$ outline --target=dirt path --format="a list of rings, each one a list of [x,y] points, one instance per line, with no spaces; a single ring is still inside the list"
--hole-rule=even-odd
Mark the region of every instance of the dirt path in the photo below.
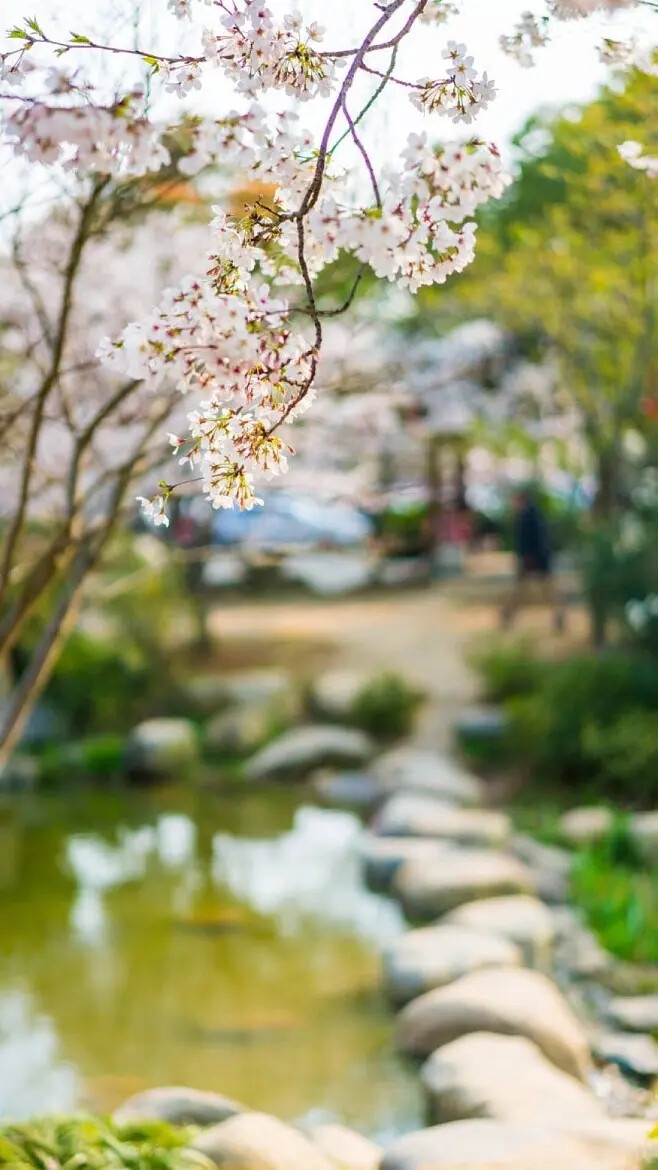
[[[300,598],[293,600],[262,599],[213,607],[209,616],[209,628],[225,658],[233,642],[238,649],[238,662],[245,657],[253,665],[265,659],[304,675],[325,665],[370,671],[397,670],[421,687],[428,697],[417,732],[419,742],[445,750],[450,746],[450,727],[461,708],[477,698],[477,682],[467,664],[467,651],[474,641],[498,630],[499,603],[509,585],[511,569],[509,558],[496,559],[481,557],[463,576],[422,589],[330,600]],[[536,639],[546,652],[560,652],[566,641],[555,642],[550,613],[539,605],[521,613],[517,633]],[[586,636],[586,622],[581,607],[570,603],[566,642],[575,647]]]
[[[475,698],[475,680],[465,661],[466,646],[476,634],[495,629],[495,613],[490,606],[462,607],[453,603],[438,586],[426,590],[403,593],[385,597],[316,601],[261,602],[213,609],[209,621],[211,632],[220,641],[227,636],[242,641],[287,643],[286,660],[303,668],[305,644],[325,644],[327,661],[333,666],[374,671],[397,670],[423,689],[428,697],[416,736],[422,744],[448,748],[451,723],[461,707]]]

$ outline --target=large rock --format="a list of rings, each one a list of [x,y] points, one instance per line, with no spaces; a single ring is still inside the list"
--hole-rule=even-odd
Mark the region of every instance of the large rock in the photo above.
[[[311,686],[309,698],[313,709],[320,717],[339,722],[349,722],[353,714],[356,701],[369,682],[370,676],[364,672],[341,670],[330,670],[316,677]]]
[[[113,1115],[114,1123],[124,1125],[153,1120],[162,1120],[174,1125],[212,1126],[244,1111],[244,1107],[230,1099],[216,1093],[175,1086],[149,1089],[133,1095],[120,1105]]]
[[[542,969],[548,967],[556,931],[554,918],[550,910],[536,898],[526,895],[519,895],[484,899],[466,904],[451,912],[446,921],[507,939],[519,947],[527,965]]]
[[[658,810],[634,815],[631,819],[630,828],[631,835],[636,844],[639,851],[645,861],[651,865],[658,865]]]
[[[560,818],[559,827],[561,834],[567,842],[576,848],[587,848],[600,842],[610,834],[614,826],[614,813],[608,806],[590,806],[574,809],[566,813]]]
[[[272,730],[273,718],[267,706],[261,705],[249,706],[245,705],[216,714],[205,727],[205,744],[212,752],[245,755],[254,752],[263,742]]]
[[[604,976],[614,962],[613,956],[602,947],[594,933],[583,926],[576,925],[562,938],[554,953],[557,965],[568,972],[571,978],[584,979],[598,979]]]
[[[444,914],[466,902],[489,897],[533,892],[531,874],[522,864],[510,856],[490,850],[452,850],[439,856],[430,863],[424,859],[410,860],[399,869],[394,878],[393,887],[407,914],[413,919],[430,919]]]
[[[626,1074],[648,1081],[658,1080],[658,1043],[649,1035],[621,1032],[603,1032],[595,1036],[592,1046],[596,1059],[605,1064],[615,1064]]]
[[[335,1165],[310,1139],[291,1127],[268,1115],[254,1112],[237,1115],[222,1123],[206,1130],[195,1139],[194,1148],[210,1159],[218,1166],[233,1170],[335,1170]]]
[[[480,970],[465,976],[449,986],[428,992],[406,1006],[399,1015],[397,1027],[397,1042],[400,1049],[409,1054],[424,1056],[468,1033],[481,1032],[523,1036],[533,1041],[557,1067],[584,1081],[589,1071],[589,1048],[583,1029],[555,984],[541,973],[522,969],[507,968]]]
[[[353,1130],[338,1124],[322,1124],[312,1127],[310,1134],[313,1141],[338,1170],[377,1170],[383,1153],[382,1148]]]
[[[609,1004],[608,1013],[612,1022],[619,1027],[628,1031],[648,1033],[658,1032],[658,994],[652,995],[614,998]]]
[[[386,1152],[379,1170],[642,1170],[647,1123],[639,1121],[600,1121],[582,1124],[575,1128],[509,1124],[477,1119],[436,1126],[401,1137]]]
[[[449,840],[457,844],[498,848],[504,845],[509,836],[510,828],[509,818],[502,812],[487,810],[456,808],[429,795],[414,793],[400,793],[393,796],[378,813],[373,825],[374,831],[383,836],[407,837],[425,837]]]
[[[381,755],[374,766],[374,770],[384,790],[390,793],[401,791],[426,793],[460,806],[475,806],[483,800],[484,788],[481,781],[463,769],[451,759],[436,752],[415,748],[409,745],[401,745]]]
[[[336,726],[310,725],[285,732],[248,761],[245,770],[246,779],[254,781],[303,777],[313,770],[325,765],[361,765],[374,754],[374,745],[368,736],[357,730]]]
[[[367,771],[339,771],[324,769],[314,774],[311,779],[312,788],[316,796],[326,804],[357,809],[372,812],[381,801],[381,793],[376,778]]]
[[[272,713],[288,719],[296,718],[301,712],[301,701],[298,689],[290,675],[286,671],[275,668],[254,669],[198,675],[186,680],[185,689],[191,701],[205,714],[214,715],[231,706],[247,707],[251,706],[266,707]]]
[[[602,1107],[593,1094],[581,1083],[549,1062],[536,1045],[524,1037],[473,1032],[435,1051],[422,1067],[421,1078],[428,1100],[431,1119],[440,1123],[467,1119],[484,1118],[500,1121],[534,1124],[576,1122],[603,1117]]]
[[[554,904],[560,904],[566,902],[569,895],[570,877],[573,864],[573,854],[564,849],[541,843],[526,835],[515,833],[510,842],[510,850],[516,857],[527,865],[532,874],[537,894],[542,901]]]
[[[360,841],[358,849],[365,883],[373,890],[382,891],[389,891],[399,869],[408,862],[417,861],[422,864],[430,863],[443,855],[452,848],[447,842],[429,839],[380,837],[370,833],[364,833]]]
[[[174,718],[155,718],[137,725],[130,734],[126,745],[125,762],[126,768],[129,772],[157,777],[162,776],[169,776],[196,763],[200,756],[198,736],[194,725],[190,720]]]
[[[509,941],[465,926],[440,924],[408,932],[396,940],[383,952],[383,965],[385,988],[395,1003],[402,1004],[434,988],[445,986],[469,972],[489,967],[521,965],[521,951]]]

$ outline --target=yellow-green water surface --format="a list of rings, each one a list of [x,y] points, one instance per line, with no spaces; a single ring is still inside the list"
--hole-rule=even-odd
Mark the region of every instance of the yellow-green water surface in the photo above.
[[[392,1041],[393,1017],[379,991],[378,951],[404,927],[396,905],[363,889],[353,850],[361,826],[351,814],[317,808],[281,791],[222,797],[169,787],[158,791],[77,794],[60,797],[6,798],[0,806],[0,1119],[85,1107],[107,1112],[132,1091],[159,1084],[182,1084],[219,1091],[288,1120],[335,1118],[383,1139],[421,1122],[417,1077],[394,1056]]]

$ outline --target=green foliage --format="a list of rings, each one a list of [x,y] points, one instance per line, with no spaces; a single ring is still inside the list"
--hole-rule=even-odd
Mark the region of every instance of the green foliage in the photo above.
[[[625,712],[610,724],[591,724],[585,726],[583,734],[583,751],[592,768],[598,771],[605,786],[616,792],[632,792],[634,798],[644,804],[654,802],[658,794],[658,716],[655,710],[638,709]]]
[[[91,617],[102,619],[97,633],[95,624],[87,623],[71,631],[63,645],[43,697],[64,716],[71,735],[83,736],[126,731],[138,721],[153,714],[187,714],[180,692],[174,651],[180,648],[175,639],[192,641],[199,625],[182,573],[163,547],[158,550],[162,562],[145,564],[137,543],[123,537],[118,541],[93,594],[97,608]],[[17,652],[17,666],[22,669],[38,639],[49,614],[48,598],[31,619]]]
[[[646,872],[622,823],[613,835],[595,848],[579,853],[574,862],[571,891],[574,901],[583,911],[591,928],[595,931],[602,945],[615,955],[633,962],[658,964],[658,889],[653,875]]]
[[[658,612],[647,611],[643,605],[646,598],[658,597],[658,516],[654,508],[626,512],[617,522],[597,526],[589,533],[583,549],[582,568],[584,590],[592,610],[604,621],[611,617],[617,618],[628,640],[658,657]]]
[[[145,708],[145,697],[149,694],[150,680],[149,664],[128,639],[98,640],[81,631],[73,631],[64,646],[55,670],[45,693],[46,699],[63,712],[72,731],[81,734],[91,731],[114,731],[136,721]]]
[[[350,722],[379,739],[386,740],[393,740],[407,736],[413,729],[416,715],[424,697],[421,692],[409,685],[407,681],[395,673],[386,673],[368,683],[357,696],[351,715]]]
[[[59,787],[63,779],[106,779],[122,775],[123,771],[125,751],[125,737],[108,733],[84,737],[74,742],[61,745],[51,744],[39,756],[39,774],[41,783],[45,786]]]
[[[485,648],[473,652],[470,657],[470,663],[480,676],[483,684],[484,697],[491,702],[503,702],[509,699],[533,693],[538,689],[550,668],[548,664],[540,659],[532,645],[523,640],[512,642],[503,639],[488,644]]]
[[[632,803],[649,800],[658,794],[658,771],[651,768],[656,750],[656,730],[651,725],[658,723],[658,664],[649,659],[617,654],[578,656],[551,667],[536,692],[511,699],[506,708],[510,718],[510,740],[514,753],[540,778],[589,786],[592,795],[610,793]],[[633,728],[645,738],[630,751]],[[603,757],[607,749],[611,757]]]
[[[600,477],[600,513],[610,515],[616,507],[629,462],[622,442],[625,431],[651,432],[645,407],[646,399],[655,399],[658,328],[652,275],[658,262],[658,188],[619,157],[618,144],[626,140],[652,141],[658,134],[658,79],[632,71],[625,76],[625,89],[616,84],[603,89],[596,100],[576,109],[534,115],[516,141],[518,178],[503,200],[492,202],[480,222],[475,263],[448,290],[420,291],[417,326],[433,333],[470,317],[488,316],[515,338],[517,351],[535,360],[548,357],[560,376],[558,407],[579,412],[585,441]]]
[[[417,555],[425,551],[427,543],[426,532],[429,510],[426,503],[414,503],[404,507],[388,509],[379,516],[377,522],[378,533],[388,544],[392,552],[402,555]]]
[[[24,1125],[10,1125],[0,1128],[0,1164],[15,1170],[103,1170],[178,1170],[209,1165],[206,1159],[185,1147],[190,1135],[183,1129],[175,1129],[163,1123],[147,1123],[119,1128],[108,1122],[89,1117],[36,1120]]]

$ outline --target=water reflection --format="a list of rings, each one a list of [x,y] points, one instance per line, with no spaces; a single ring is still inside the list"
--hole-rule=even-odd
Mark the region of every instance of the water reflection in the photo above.
[[[291,1120],[314,1108],[371,1133],[399,1131],[420,1120],[416,1082],[391,1052],[391,1018],[379,995],[377,947],[402,928],[397,907],[361,887],[353,848],[361,826],[351,815],[298,804],[294,797],[280,792],[219,799],[190,790],[164,792],[85,795],[65,802],[32,799],[0,809],[0,829],[7,846],[0,897],[0,1115],[20,1117],[44,1110],[66,1110],[76,1103],[106,1110],[140,1086],[179,1082],[218,1090]]]
[[[212,871],[215,881],[228,887],[235,896],[263,914],[276,916],[281,929],[287,933],[295,933],[308,927],[309,919],[345,929],[381,945],[402,930],[402,919],[397,905],[369,892],[360,881],[355,845],[362,828],[352,814],[303,806],[296,813],[292,830],[273,841],[258,841],[221,834],[215,837]]]
[[[52,1109],[55,1100],[62,1109],[73,1109],[80,1093],[76,1069],[58,1059],[58,1041],[52,1022],[45,1016],[35,1011],[27,995],[16,990],[4,992],[0,997],[0,1100],[4,1116],[22,1119],[32,1113],[41,1113]]]

